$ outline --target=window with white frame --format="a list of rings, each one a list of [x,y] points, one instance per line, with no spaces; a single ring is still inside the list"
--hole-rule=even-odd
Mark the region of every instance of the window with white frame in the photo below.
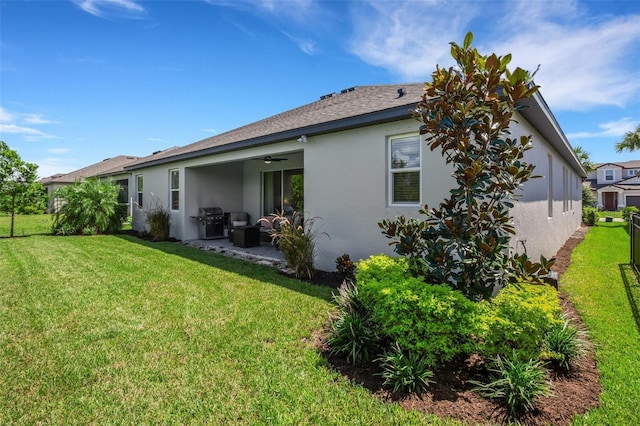
[[[553,158],[551,154],[548,154],[548,174],[547,178],[548,180],[548,217],[551,218],[553,217]]]
[[[143,209],[143,175],[136,175],[136,193],[137,197],[136,199],[137,205],[139,209]]]
[[[170,200],[171,210],[179,210],[179,170],[170,170]]]
[[[629,177],[633,177],[637,175],[638,171],[638,169],[628,169],[627,172],[627,176]]]
[[[416,134],[390,137],[388,145],[389,147],[389,200],[392,205],[420,205],[421,158],[421,151],[420,136]]]
[[[569,172],[567,168],[563,166],[563,212],[567,212],[569,209]]]
[[[614,170],[612,169],[608,169],[606,170],[605,171],[605,181],[613,181],[614,179]]]

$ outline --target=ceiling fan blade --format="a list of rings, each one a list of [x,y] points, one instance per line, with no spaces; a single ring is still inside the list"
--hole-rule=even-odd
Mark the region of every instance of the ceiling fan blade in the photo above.
[[[267,156],[266,155],[263,159],[264,162],[267,163],[274,162],[285,161],[288,159],[286,158],[282,158]]]

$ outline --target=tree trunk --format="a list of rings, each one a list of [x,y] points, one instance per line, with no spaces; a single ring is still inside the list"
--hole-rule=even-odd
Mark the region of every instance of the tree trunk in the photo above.
[[[14,226],[15,206],[15,194],[13,194],[11,200],[11,213],[10,232],[10,238],[14,238]]]

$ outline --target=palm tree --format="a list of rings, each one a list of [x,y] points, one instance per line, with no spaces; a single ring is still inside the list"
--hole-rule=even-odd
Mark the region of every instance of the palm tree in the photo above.
[[[640,123],[634,131],[630,131],[626,133],[623,140],[615,145],[616,151],[619,153],[625,150],[632,152],[640,149]]]
[[[594,170],[594,165],[590,158],[590,154],[580,146],[575,146],[573,149],[575,154],[586,172],[589,173]]]

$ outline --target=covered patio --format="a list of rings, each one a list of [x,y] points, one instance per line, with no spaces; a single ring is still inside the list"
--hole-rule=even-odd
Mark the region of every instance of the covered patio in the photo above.
[[[271,266],[281,270],[286,269],[286,263],[282,252],[269,242],[263,242],[259,245],[245,248],[236,246],[227,238],[222,238],[218,239],[205,239],[183,240],[182,244],[231,257],[233,257],[257,264]]]

